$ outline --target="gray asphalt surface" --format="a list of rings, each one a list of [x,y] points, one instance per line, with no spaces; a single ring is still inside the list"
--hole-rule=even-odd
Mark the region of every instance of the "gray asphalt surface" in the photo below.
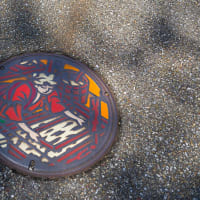
[[[41,0],[35,1],[15,0],[0,0],[0,62],[18,54],[33,52],[56,52],[75,58],[86,64],[100,75],[109,86],[114,94],[121,121],[119,129],[118,139],[111,151],[104,159],[88,171],[75,176],[56,180],[47,180],[37,179],[21,175],[0,164],[0,199],[4,200],[11,199],[23,200],[98,199],[165,199],[189,199],[196,200],[200,199],[200,74],[200,0],[156,0],[76,0],[72,1],[66,0]]]

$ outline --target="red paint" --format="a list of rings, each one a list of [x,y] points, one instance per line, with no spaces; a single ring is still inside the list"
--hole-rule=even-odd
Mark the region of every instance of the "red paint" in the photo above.
[[[50,163],[49,166],[54,166],[55,164],[54,163]]]
[[[72,155],[81,149],[88,145],[90,142],[88,142],[82,145],[70,152],[63,156],[56,161],[60,162],[63,161],[63,160]]]
[[[92,149],[96,149],[96,145],[91,145],[90,148]]]
[[[85,77],[82,78],[88,83],[88,79]]]
[[[79,91],[77,90],[72,92],[77,95],[79,94]]]
[[[17,65],[16,63],[16,67],[22,70],[28,70],[36,68],[35,66],[31,66],[27,67],[28,66]]]
[[[86,99],[86,96],[82,96],[81,99],[81,103],[84,104]]]
[[[9,89],[9,91],[8,91],[8,100],[10,100],[11,99],[11,96],[16,87],[17,88],[20,85],[20,82],[15,83],[13,86]],[[5,96],[6,97],[6,96]],[[6,99],[6,98],[5,98]]]
[[[79,102],[74,102],[74,103],[86,111],[89,112],[89,109],[88,109],[84,106],[78,103]]]
[[[92,104],[93,106],[92,111],[93,109],[95,113],[94,120],[92,122],[93,125],[92,130],[94,133],[97,129],[97,125],[99,124],[98,120],[99,110],[98,112],[99,103],[99,99],[96,100],[96,103],[94,99],[92,99]]]
[[[83,72],[80,72],[76,79],[76,82],[78,82],[78,81],[83,74]]]
[[[3,88],[0,92],[0,94],[1,96],[5,94],[7,90],[8,89],[4,89],[3,91]]]
[[[88,115],[79,109],[77,107],[76,110],[77,111],[87,118],[89,119],[89,115]]]
[[[83,94],[87,93],[87,88],[86,88],[82,90],[81,89],[81,94]]]
[[[46,119],[50,116],[48,115],[41,117],[28,122],[28,124],[30,124],[41,121],[42,120]]]
[[[51,73],[52,71],[52,67],[53,61],[51,60],[48,68],[48,72]]]
[[[98,144],[98,134],[95,134],[95,144]]]
[[[15,126],[10,128],[12,130],[14,130],[18,128],[19,127]]]
[[[17,72],[20,70],[12,66],[11,68],[10,66],[10,70]]]
[[[0,80],[5,79],[6,79],[19,76],[18,74],[13,74],[11,75],[0,77]]]
[[[5,112],[7,116],[9,116],[10,119],[16,121],[22,121],[22,114],[21,116],[22,112],[21,114],[22,105],[21,104],[17,104],[17,108],[15,109],[14,107],[10,107],[5,111],[7,112]]]
[[[5,85],[1,85],[0,88],[1,89],[7,88],[9,85],[10,84],[3,84]]]
[[[88,152],[79,158],[82,159],[91,153],[93,151],[90,151]]]
[[[32,116],[26,118],[26,120],[29,120],[40,116],[44,114],[46,114],[46,112],[41,112],[43,113],[36,114]]]
[[[6,117],[3,115],[3,113],[7,106],[7,105],[8,104],[4,105],[2,109],[0,111],[0,116],[4,118]]]
[[[79,135],[77,135],[77,136],[66,141],[55,147],[56,150],[74,141],[75,140],[76,140],[85,135],[90,131],[86,131],[84,132]]]
[[[104,132],[99,135],[101,136],[105,135],[104,134]]]
[[[65,95],[65,99],[66,97],[69,101],[71,99],[70,96]]]
[[[61,103],[60,105],[60,100],[55,100],[56,101],[52,101],[51,104],[51,109],[52,113],[56,113],[64,111],[66,109]],[[55,99],[51,99],[53,100]]]
[[[53,145],[52,147],[51,145],[47,143],[42,140],[40,140],[41,143],[46,146],[50,148],[51,149],[53,149]]]
[[[61,118],[52,122],[41,127],[36,129],[36,131],[41,131],[39,130],[47,128],[62,121],[66,119],[66,117],[62,117],[64,118]]]
[[[31,71],[23,72],[23,74],[29,74],[30,73],[44,71],[46,69],[43,68],[41,69],[36,69]]]
[[[72,86],[68,85],[67,84],[66,88],[72,89]]]
[[[13,156],[19,159],[21,159],[21,157],[20,157],[16,154],[10,150],[8,150],[8,154],[9,153]]]
[[[75,96],[74,99],[75,100],[77,100],[78,102],[79,98],[80,97]]]
[[[34,95],[32,95],[35,90],[36,93],[36,90],[31,84],[25,83],[18,87],[14,85],[16,88],[13,95],[12,96],[12,101],[22,102],[27,101],[29,102],[24,106],[24,109],[29,106],[29,110],[32,111],[39,108],[45,107],[45,100],[47,97],[48,101],[48,102],[51,108],[51,112],[56,113],[60,112],[65,110],[65,108],[62,104],[58,94],[56,91],[54,91],[50,94],[45,96],[42,96],[34,105],[30,106],[29,105],[31,104],[34,98]],[[21,117],[22,111],[21,113],[22,108],[21,104],[17,104],[14,108],[14,106],[10,106],[6,111],[6,115],[12,120],[18,121],[22,121],[22,115]],[[12,90],[10,90],[10,93],[12,93]]]
[[[48,111],[49,111],[49,108],[47,104],[45,104],[45,110]]]
[[[88,84],[84,84],[86,85],[81,86],[81,88],[85,88],[89,85]],[[88,82],[88,81],[87,80],[87,82]]]
[[[103,125],[101,125],[101,128],[104,129],[106,127]]]
[[[14,125],[16,123],[10,123],[5,125],[8,127]]]
[[[101,120],[105,123],[108,124],[108,121],[102,118]]]
[[[71,90],[66,88],[65,91],[67,93],[71,93]]]
[[[10,143],[10,147],[21,156],[24,158],[26,158],[26,155],[21,152],[21,151],[17,149],[12,145]]]
[[[91,153],[91,152],[92,151],[88,152],[82,156],[82,154],[88,150],[88,148],[85,149],[78,153],[78,155],[71,159],[67,160],[66,164],[68,164],[76,160],[80,160],[87,156],[87,155]]]
[[[77,159],[76,155],[74,158],[67,160],[66,164],[68,164],[76,160]]]
[[[17,104],[16,107],[17,113],[20,119],[21,117],[22,119],[21,113],[22,115],[22,105],[21,104]]]
[[[18,87],[16,89],[12,98],[12,101],[20,101],[21,103],[21,99],[29,98],[30,97],[31,89],[29,86],[30,85],[24,84],[23,84]]]
[[[43,100],[44,101],[45,100],[45,96],[43,96],[36,102],[38,103],[36,103],[30,107],[29,108],[30,111],[32,111],[38,108],[42,108],[44,104]]]

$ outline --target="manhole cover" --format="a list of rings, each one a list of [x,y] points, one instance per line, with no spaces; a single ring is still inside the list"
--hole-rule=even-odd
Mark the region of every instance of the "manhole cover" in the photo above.
[[[1,64],[0,73],[0,158],[9,166],[25,174],[42,177],[53,177],[64,176],[78,173],[90,167],[102,158],[109,149],[113,142],[116,135],[117,121],[117,117],[115,105],[108,89],[100,79],[88,68],[82,64],[68,57],[52,54],[41,54],[22,55],[9,60]]]

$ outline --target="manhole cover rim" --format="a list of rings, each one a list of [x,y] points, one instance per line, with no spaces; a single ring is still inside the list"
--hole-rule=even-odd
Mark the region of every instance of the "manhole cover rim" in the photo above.
[[[50,56],[57,57],[69,60],[73,63],[77,64],[77,65],[89,74],[91,74],[94,78],[100,84],[103,91],[108,93],[109,95],[108,97],[112,113],[111,126],[111,130],[109,133],[109,139],[103,146],[103,150],[95,154],[95,158],[89,160],[89,162],[85,163],[70,170],[69,169],[52,173],[53,172],[44,172],[36,171],[31,171],[26,168],[21,167],[17,165],[12,161],[9,160],[2,155],[0,153],[0,159],[7,165],[12,169],[13,169],[23,174],[27,175],[31,175],[36,177],[53,178],[74,175],[91,168],[101,160],[103,159],[105,155],[109,152],[112,147],[112,146],[116,139],[118,130],[118,115],[115,102],[114,101],[113,95],[109,88],[104,82],[98,74],[91,69],[86,65],[77,60],[70,57],[62,54],[52,53],[45,53],[41,52],[43,53],[30,53],[17,56],[11,58],[5,61],[0,63],[0,66],[3,66],[17,59],[23,59],[27,57],[34,56]]]

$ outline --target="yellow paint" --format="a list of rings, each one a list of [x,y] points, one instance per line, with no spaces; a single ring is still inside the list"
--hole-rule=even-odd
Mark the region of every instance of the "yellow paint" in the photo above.
[[[0,140],[1,138],[0,145],[1,148],[6,148],[7,146],[7,142],[9,141],[7,141],[5,136],[1,134],[0,135]]]
[[[48,60],[40,60],[42,63],[46,65],[48,62]]]
[[[37,64],[37,61],[35,60],[33,60],[33,63]]]
[[[79,84],[73,81],[70,81],[71,85],[74,86],[79,86]]]
[[[0,139],[6,139],[6,137],[0,133]]]
[[[86,136],[78,140],[74,143],[64,147],[60,152],[50,151],[48,152],[48,156],[51,158],[58,157],[68,150],[69,149],[73,148],[77,145],[91,137],[89,134],[88,136]]]
[[[14,137],[10,140],[14,143],[12,144],[17,144],[17,143],[19,139],[18,137]]]
[[[28,62],[29,61],[24,61],[19,64],[27,64]]]
[[[27,133],[24,132],[23,134],[21,130],[20,130],[16,132],[18,135],[25,139],[26,139]]]
[[[41,145],[40,144],[36,142],[31,142],[33,141],[29,139],[28,142],[30,143],[38,149],[36,150],[42,151],[40,152],[45,153],[46,149],[46,148]]]
[[[7,140],[1,140],[0,143],[1,144],[7,143]]]
[[[107,103],[103,102],[102,100],[101,102],[101,116],[107,119],[109,118],[108,106]]]
[[[35,111],[33,112],[35,113],[40,112],[44,109],[39,109]]]
[[[22,78],[9,79],[10,80],[0,81],[0,83],[13,83],[14,81],[23,80],[27,80],[27,78],[25,77],[20,77]]]
[[[86,74],[87,79],[88,77],[89,83],[89,91],[93,94],[99,97],[100,95],[100,89],[96,83],[95,83],[93,79],[92,79]]]
[[[69,138],[69,136],[75,135],[85,130],[85,127],[82,127],[78,129],[74,130],[74,128],[78,127],[78,125],[76,121],[72,120],[67,120],[63,122],[61,122],[57,124],[52,127],[40,132],[41,133],[39,133],[41,137],[45,138],[45,141],[48,142],[54,142],[53,145],[56,145],[64,141]],[[59,131],[61,132],[58,136],[57,131]]]
[[[85,104],[89,109],[90,105],[90,99],[92,96],[93,95],[89,94],[87,99],[87,103]]]
[[[19,144],[19,149],[20,149],[27,154],[32,154],[36,156],[41,157],[41,154],[30,146],[26,143],[25,142],[21,142],[20,146]]]
[[[64,69],[70,69],[68,70],[78,71],[76,72],[81,71],[79,69],[70,65],[66,64],[64,65]]]
[[[48,162],[50,161],[46,158],[44,157],[40,160],[43,162],[49,163]]]
[[[43,121],[41,121],[38,123],[31,125],[32,130],[33,129],[37,128],[42,124],[46,124],[59,118],[60,116],[52,118],[51,118],[47,120]]]

